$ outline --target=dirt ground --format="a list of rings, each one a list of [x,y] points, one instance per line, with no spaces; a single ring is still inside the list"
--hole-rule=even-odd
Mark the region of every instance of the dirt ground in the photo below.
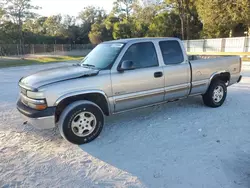
[[[28,124],[23,124],[23,120],[15,108],[15,104],[18,97],[18,89],[17,82],[23,76],[39,70],[62,65],[62,64],[37,65],[11,68],[0,69],[0,187],[84,187],[88,188],[113,187],[190,188],[246,188],[250,187],[250,73],[250,63],[244,63],[243,75],[244,77],[241,83],[234,85],[228,89],[228,96],[225,103],[221,108],[213,109],[204,106],[200,97],[194,97],[177,102],[126,113],[107,118],[105,127],[99,138],[88,144],[80,146],[71,145],[62,139],[56,129],[43,131],[37,130]]]

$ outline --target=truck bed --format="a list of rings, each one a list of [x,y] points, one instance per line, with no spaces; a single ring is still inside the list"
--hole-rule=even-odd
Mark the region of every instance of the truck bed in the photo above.
[[[230,73],[230,80],[229,85],[236,83],[240,76],[241,66],[241,60],[239,56],[208,56],[203,55],[199,56],[189,56],[189,61],[191,65],[192,69],[192,86],[193,86],[192,90],[191,95],[194,93],[200,93],[204,94],[206,91],[210,83],[210,81],[215,74],[226,72]]]

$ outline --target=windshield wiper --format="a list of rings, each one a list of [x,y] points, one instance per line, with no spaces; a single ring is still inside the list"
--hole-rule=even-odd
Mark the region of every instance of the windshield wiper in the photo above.
[[[82,64],[82,66],[93,68],[97,68],[93,65],[89,64]]]

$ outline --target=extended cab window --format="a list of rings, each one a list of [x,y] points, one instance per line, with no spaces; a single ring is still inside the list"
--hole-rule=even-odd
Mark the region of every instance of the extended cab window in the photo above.
[[[133,62],[135,67],[138,68],[144,68],[156,66],[160,65],[158,63],[158,61],[156,51],[153,43],[151,42],[144,42],[142,43],[137,43],[130,46],[124,55],[121,61],[121,62],[126,61],[131,61]]]
[[[163,41],[159,43],[162,53],[164,61],[164,62],[166,65],[177,64],[182,63],[184,60],[184,58],[182,50],[178,41]]]

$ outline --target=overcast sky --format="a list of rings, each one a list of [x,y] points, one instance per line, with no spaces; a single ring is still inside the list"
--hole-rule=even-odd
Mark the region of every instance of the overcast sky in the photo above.
[[[113,8],[112,7],[114,0],[32,0],[32,5],[41,6],[39,7],[43,8],[37,11],[40,15],[47,16],[58,14],[68,14],[72,16],[77,16],[80,11],[83,10],[84,7],[91,5],[98,6],[103,8],[108,11],[109,11]]]

